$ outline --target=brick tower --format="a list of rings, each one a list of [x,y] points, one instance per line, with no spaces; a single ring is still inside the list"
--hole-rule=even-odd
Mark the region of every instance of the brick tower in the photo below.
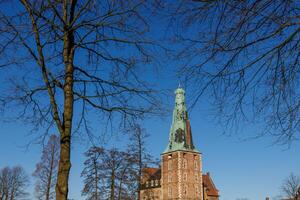
[[[191,128],[185,103],[185,91],[180,87],[175,90],[175,107],[173,113],[173,118],[169,138],[169,142],[167,148],[162,154],[161,178],[162,198],[164,200],[203,200],[202,167],[201,154],[193,145]]]

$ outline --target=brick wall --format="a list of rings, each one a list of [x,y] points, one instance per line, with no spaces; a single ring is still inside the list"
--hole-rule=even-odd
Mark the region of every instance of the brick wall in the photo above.
[[[202,181],[202,175],[201,154],[195,152],[183,151],[175,151],[175,152],[163,154],[162,157],[162,178],[161,182],[163,199],[169,199],[196,200],[203,200]]]

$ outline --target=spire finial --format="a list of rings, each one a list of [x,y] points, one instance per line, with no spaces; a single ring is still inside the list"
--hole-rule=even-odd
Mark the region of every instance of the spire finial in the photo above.
[[[179,80],[178,88],[181,88],[181,82]]]

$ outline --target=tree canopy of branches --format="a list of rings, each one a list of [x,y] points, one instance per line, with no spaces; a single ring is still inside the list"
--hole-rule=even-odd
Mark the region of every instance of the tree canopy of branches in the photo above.
[[[37,180],[35,187],[35,190],[37,199],[42,200],[51,200],[55,199],[55,188],[57,171],[59,159],[59,138],[55,135],[51,135],[47,144],[44,148],[42,153],[41,160],[36,166],[36,168],[33,174],[33,175]]]
[[[194,89],[194,102],[197,103],[204,93],[210,98],[217,111],[222,123],[229,128],[234,127],[242,122],[253,122],[263,126],[262,131],[259,135],[271,134],[278,144],[289,145],[299,139],[300,129],[300,67],[299,63],[300,53],[300,3],[296,0],[281,0],[277,1],[267,0],[253,0],[249,1],[231,0],[195,0],[193,1],[177,1],[173,5],[171,19],[176,28],[176,40],[181,43],[179,53],[175,55],[185,63],[179,72]]]
[[[88,200],[96,200],[105,199],[116,200],[114,199],[122,200],[126,200],[135,199],[136,193],[136,188],[134,187],[136,180],[137,171],[133,169],[135,164],[134,158],[131,154],[114,149],[108,150],[101,148],[97,147],[93,147],[85,153],[87,158],[84,164],[85,167],[82,173],[82,177],[84,178],[84,188],[82,192],[82,195],[87,197]]]
[[[7,167],[6,167],[0,170],[0,200],[21,200],[25,199],[28,195],[27,191],[26,190],[29,183],[29,179],[25,172],[23,168],[19,166],[11,168]]]
[[[283,183],[282,187],[282,191],[285,197],[291,200],[300,200],[300,177],[293,174],[291,174]]]
[[[68,183],[71,164],[70,158],[71,150],[72,133],[83,131],[90,135],[88,115],[93,111],[93,117],[99,115],[102,123],[117,118],[123,126],[127,120],[143,117],[145,113],[153,113],[158,104],[152,90],[143,79],[142,67],[154,60],[155,56],[153,48],[155,44],[149,33],[150,29],[148,21],[153,4],[149,1],[111,1],[87,0],[83,1],[71,0],[54,1],[34,0],[15,0],[11,1],[1,1],[0,10],[0,71],[6,71],[11,78],[5,81],[1,93],[0,101],[5,110],[20,108],[18,112],[10,112],[10,114],[16,113],[16,118],[33,124],[35,129],[41,128],[49,132],[54,124],[60,135],[60,157],[56,188],[56,199],[66,200],[68,195]]]

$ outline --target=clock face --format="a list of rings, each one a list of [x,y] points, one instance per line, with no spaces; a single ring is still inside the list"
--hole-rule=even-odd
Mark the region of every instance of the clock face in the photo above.
[[[180,143],[182,143],[184,140],[184,131],[180,128],[176,130],[175,137],[175,142]]]

